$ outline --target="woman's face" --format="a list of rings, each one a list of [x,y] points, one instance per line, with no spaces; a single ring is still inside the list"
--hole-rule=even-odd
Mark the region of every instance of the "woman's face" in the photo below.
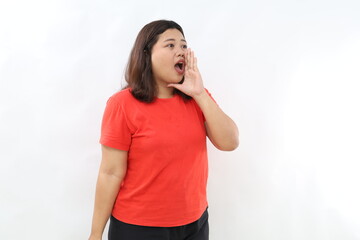
[[[185,70],[185,60],[184,56],[187,47],[186,42],[181,32],[176,29],[169,29],[159,35],[158,40],[154,45],[151,52],[151,59],[153,76],[158,86],[159,85],[166,86],[170,83],[179,83],[183,78]]]

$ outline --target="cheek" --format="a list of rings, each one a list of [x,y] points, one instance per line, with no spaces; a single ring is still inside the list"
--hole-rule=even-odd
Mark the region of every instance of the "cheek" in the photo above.
[[[154,74],[155,72],[155,74],[159,72],[159,69],[161,69],[160,66],[161,66],[161,62],[156,57],[152,57],[151,62],[152,70]]]
[[[163,55],[153,54],[151,60],[152,65],[152,69],[154,73],[159,73],[169,71],[169,69],[171,66],[171,61],[170,61],[165,57]]]
[[[159,53],[154,53],[152,56],[152,62],[158,65],[164,64],[166,61],[165,59],[167,58],[162,54],[158,52]]]

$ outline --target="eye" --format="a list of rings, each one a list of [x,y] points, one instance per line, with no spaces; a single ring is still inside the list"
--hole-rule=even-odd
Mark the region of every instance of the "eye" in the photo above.
[[[166,47],[170,47],[173,48],[174,46],[174,44],[169,44],[167,45],[166,46]]]
[[[182,48],[187,49],[187,45],[183,45]]]

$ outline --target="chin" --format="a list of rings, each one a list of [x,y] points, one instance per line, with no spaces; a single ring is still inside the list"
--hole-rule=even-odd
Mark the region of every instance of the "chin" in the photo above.
[[[182,84],[184,81],[184,77],[182,77],[180,78],[168,79],[166,82],[169,84]]]

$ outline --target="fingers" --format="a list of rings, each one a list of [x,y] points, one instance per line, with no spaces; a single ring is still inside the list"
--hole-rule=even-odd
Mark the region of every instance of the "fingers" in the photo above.
[[[194,61],[194,53],[191,49],[190,51],[190,67],[193,71],[194,67],[193,65]]]
[[[186,67],[185,69],[187,70],[187,71],[191,69],[190,62],[190,50],[191,52],[190,48],[188,49],[187,50],[185,55]]]
[[[197,64],[197,59],[198,58],[194,57],[194,70],[197,71],[198,71]]]
[[[197,68],[197,60],[195,56],[193,51],[189,48],[186,53],[185,55],[186,65],[186,70],[196,70]]]

